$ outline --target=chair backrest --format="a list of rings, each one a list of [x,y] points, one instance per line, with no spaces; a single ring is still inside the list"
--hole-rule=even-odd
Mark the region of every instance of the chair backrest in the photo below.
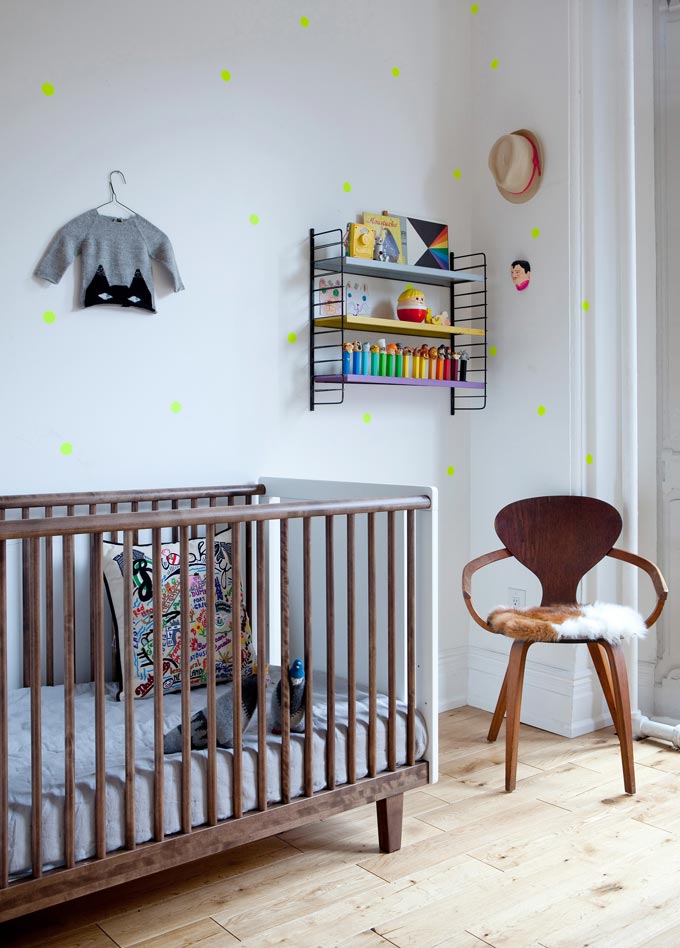
[[[543,594],[542,605],[575,604],[578,584],[585,573],[598,563],[613,547],[621,532],[622,521],[617,509],[605,502],[594,498],[578,496],[547,496],[526,499],[509,504],[498,513],[495,520],[495,529],[500,539],[513,556],[535,574],[541,583]]]

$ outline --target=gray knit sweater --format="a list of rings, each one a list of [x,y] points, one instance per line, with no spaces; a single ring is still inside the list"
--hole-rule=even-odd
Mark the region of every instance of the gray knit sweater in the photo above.
[[[56,233],[35,270],[35,275],[57,284],[78,253],[82,255],[81,290],[80,296],[83,307],[102,304],[115,304],[156,312],[151,261],[152,258],[165,265],[173,279],[175,292],[184,289],[177,267],[172,247],[167,236],[139,214],[123,219],[100,215],[95,208],[83,213],[66,224]]]

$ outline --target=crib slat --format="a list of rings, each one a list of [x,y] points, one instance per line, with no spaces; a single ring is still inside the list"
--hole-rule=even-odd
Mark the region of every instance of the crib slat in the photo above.
[[[233,779],[232,787],[233,815],[236,819],[242,816],[242,696],[241,641],[241,589],[240,544],[241,524],[235,521],[232,525],[232,655],[233,677]]]
[[[252,623],[252,548],[253,526],[252,521],[245,522],[245,576],[244,587],[245,603],[246,613]],[[245,500],[245,505],[252,505],[252,495],[246,495]]]
[[[30,628],[31,734],[31,763],[32,785],[31,821],[32,874],[35,878],[42,877],[42,757],[41,734],[41,634],[40,611],[40,537],[31,537],[29,547],[31,590],[29,624]]]
[[[180,552],[181,642],[180,650],[181,676],[181,719],[182,751],[182,828],[184,833],[190,833],[192,828],[191,823],[191,757],[190,650],[191,633],[190,616],[188,531],[188,527],[182,526],[179,531]]]
[[[163,603],[163,572],[161,552],[161,528],[154,528],[152,532],[153,600],[153,664],[154,686],[154,837],[156,841],[162,841],[164,837],[164,777],[163,714],[163,643],[162,639]]]
[[[192,525],[191,529],[190,534],[191,539],[195,539],[198,535],[198,529],[197,525]],[[191,509],[196,509],[198,505],[198,498],[194,497],[190,499],[190,505]]]
[[[265,602],[266,583],[265,549],[265,524],[258,521],[256,529],[257,557],[257,681],[258,695],[257,699],[258,717],[258,755],[257,759],[258,775],[258,808],[262,811],[267,809],[267,723],[266,680],[267,658],[267,614]]]
[[[368,513],[368,642],[369,686],[369,724],[368,747],[368,776],[373,778],[376,774],[377,709],[377,672],[376,649],[376,565],[375,542],[375,513]]]
[[[95,655],[96,649],[95,636],[96,616],[95,618],[96,580],[96,574],[94,568],[94,553],[95,535],[93,534],[88,537],[89,547],[89,629],[90,646],[89,650],[90,662],[90,668],[89,681],[95,681]],[[96,514],[97,504],[90,504],[88,507],[88,515],[91,517]]]
[[[133,850],[136,846],[135,817],[135,753],[133,677],[134,673],[133,656],[133,581],[132,534],[127,529],[124,533],[124,635],[123,644],[125,723],[125,769],[126,773],[125,790],[125,830],[126,847]]]
[[[287,518],[280,521],[280,550],[281,622],[281,774],[281,799],[284,804],[290,802],[290,684],[288,674],[290,663],[290,614],[289,591],[289,526]]]
[[[407,765],[414,765],[416,756],[415,735],[416,666],[415,613],[415,513],[412,509],[407,514],[407,670],[407,692],[408,696],[407,713]]]
[[[8,803],[8,694],[7,671],[7,615],[6,540],[0,542],[0,889],[8,887],[9,877]],[[1,512],[0,519],[4,520],[4,511]]]
[[[304,759],[304,792],[306,796],[312,796],[314,791],[313,786],[313,666],[312,639],[312,595],[311,572],[311,520],[308,516],[303,519],[303,550],[304,642],[305,687],[305,714]]]
[[[335,588],[334,579],[334,520],[333,516],[326,516],[325,521],[326,549],[326,650],[327,680],[327,728],[326,751],[326,785],[329,790],[335,788],[335,611],[334,592]]]
[[[118,512],[119,506],[117,502],[113,502],[109,505],[110,507],[110,513],[114,514]],[[110,537],[111,541],[117,543],[118,541],[118,531],[111,533]]]
[[[217,821],[217,786],[216,725],[216,675],[215,652],[215,526],[209,523],[206,527],[206,658],[207,666],[207,730],[208,750],[207,773],[207,813],[209,825],[215,825]]]
[[[74,697],[75,675],[75,636],[74,613],[75,593],[73,536],[68,535],[62,538],[63,560],[64,669],[64,714],[65,794],[64,818],[65,858],[67,869],[75,865],[75,718]]]
[[[396,770],[396,594],[395,571],[395,514],[393,510],[387,513],[388,525],[388,661],[388,721],[387,750],[388,770]]]
[[[136,514],[139,510],[139,503],[136,499],[131,502],[131,512]],[[136,546],[139,542],[139,531],[134,529],[133,536],[133,542]]]
[[[347,517],[347,656],[348,678],[348,722],[347,745],[347,775],[348,783],[356,783],[356,676],[355,647],[355,515],[350,513]]]
[[[45,537],[45,615],[46,627],[45,632],[46,654],[46,684],[50,686],[54,685],[54,601],[53,578],[53,537]],[[52,517],[54,509],[50,506],[46,506],[44,511],[46,519]]]
[[[29,541],[25,538],[22,542],[22,616],[23,638],[23,687],[30,688],[30,643],[31,639],[30,626],[30,606],[31,596],[30,585],[31,581],[29,549]],[[22,520],[30,519],[30,508],[24,507],[22,511]]]
[[[103,534],[94,534],[92,538],[92,555],[93,609],[95,705],[95,750],[96,772],[95,809],[96,852],[98,858],[104,858],[106,854],[106,762],[105,703],[105,682],[103,596]]]
[[[178,541],[179,531],[178,533],[178,529],[175,525],[172,529],[172,542],[175,543]],[[179,510],[179,500],[176,499],[171,502],[171,509],[174,511]]]

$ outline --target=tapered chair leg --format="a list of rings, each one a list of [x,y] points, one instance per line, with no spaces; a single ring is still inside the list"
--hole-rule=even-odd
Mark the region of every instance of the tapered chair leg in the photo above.
[[[487,737],[487,742],[495,742],[497,738],[506,712],[507,702],[507,669],[506,674],[503,680],[497,703]]]
[[[527,653],[532,642],[516,640],[512,644],[506,677],[507,685],[507,700],[505,786],[506,791],[511,792],[516,788],[516,777],[521,703],[524,673]]]
[[[599,642],[589,642],[588,648],[609,709],[616,732],[619,733],[618,714],[613,689],[611,673],[604,648]]]
[[[620,743],[625,791],[630,794],[635,794],[635,783],[631,711],[627,673],[623,651],[621,645],[604,642],[602,646],[608,655],[612,678],[612,683],[616,707],[618,714],[618,735]]]

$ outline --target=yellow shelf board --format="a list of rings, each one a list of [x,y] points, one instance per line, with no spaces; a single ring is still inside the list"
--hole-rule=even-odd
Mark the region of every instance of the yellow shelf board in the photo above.
[[[405,321],[364,316],[328,316],[315,318],[315,325],[321,328],[354,329],[379,333],[388,332],[398,335],[412,335],[426,337],[448,338],[454,335],[485,336],[485,330],[458,326],[435,326],[425,323],[412,323]]]

